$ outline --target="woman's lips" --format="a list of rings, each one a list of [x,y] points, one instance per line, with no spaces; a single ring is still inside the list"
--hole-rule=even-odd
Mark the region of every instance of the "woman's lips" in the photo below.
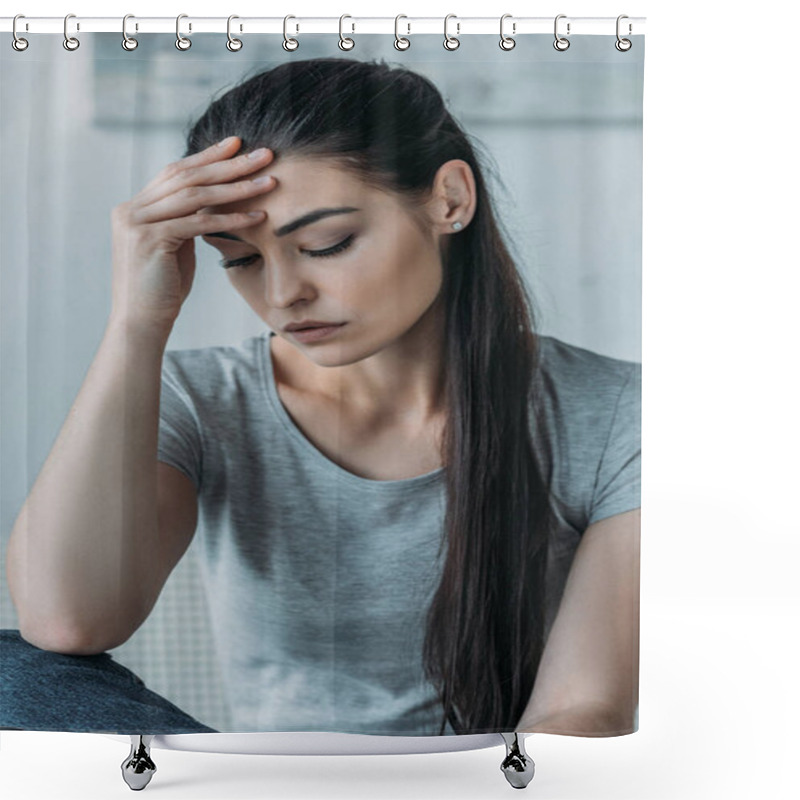
[[[319,327],[300,329],[288,332],[294,337],[302,343],[313,342],[325,338],[333,333],[342,327],[347,323],[340,323],[342,324]]]

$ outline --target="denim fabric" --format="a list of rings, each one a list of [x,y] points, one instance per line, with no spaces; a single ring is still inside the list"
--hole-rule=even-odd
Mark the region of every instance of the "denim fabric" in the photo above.
[[[41,649],[24,640],[17,629],[1,629],[0,634],[0,729],[126,734],[150,734],[213,733],[218,731],[200,723],[163,697],[148,689],[138,675],[115,661],[109,653],[89,655],[69,655]]]

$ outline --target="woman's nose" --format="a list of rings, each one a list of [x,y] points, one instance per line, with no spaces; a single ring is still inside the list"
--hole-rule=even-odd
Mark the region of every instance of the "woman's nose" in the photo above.
[[[266,271],[265,299],[271,307],[284,308],[290,307],[301,300],[309,300],[315,297],[316,291],[310,281],[297,270],[296,266],[272,261]]]

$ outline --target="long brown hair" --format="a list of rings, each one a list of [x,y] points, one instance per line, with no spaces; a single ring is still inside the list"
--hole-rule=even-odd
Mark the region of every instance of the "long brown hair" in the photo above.
[[[537,414],[532,382],[539,359],[532,301],[504,241],[471,139],[446,109],[442,96],[430,80],[406,68],[344,58],[318,58],[287,62],[248,77],[213,101],[187,133],[186,156],[230,135],[242,137],[241,153],[265,146],[280,154],[328,159],[372,185],[397,194],[413,213],[430,191],[437,169],[449,159],[464,159],[473,171],[478,196],[474,217],[463,230],[452,235],[442,253],[446,343],[444,352],[447,422],[442,443],[447,505],[440,555],[447,549],[441,580],[427,613],[423,658],[425,673],[442,701],[441,735],[448,719],[456,733],[512,732],[527,705],[544,645],[546,560],[552,519],[548,485],[537,460],[529,424]]]

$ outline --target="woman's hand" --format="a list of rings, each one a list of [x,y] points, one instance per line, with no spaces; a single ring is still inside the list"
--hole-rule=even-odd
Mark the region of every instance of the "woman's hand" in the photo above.
[[[274,186],[275,180],[260,184],[238,179],[263,168],[273,161],[273,153],[270,149],[251,159],[253,153],[230,158],[242,144],[238,137],[230,137],[224,146],[215,145],[168,165],[132,199],[112,209],[112,320],[151,329],[155,327],[170,331],[191,288],[195,270],[194,237],[211,232],[240,229],[263,221],[266,212],[217,214],[197,213],[201,208],[232,203],[264,192]]]

